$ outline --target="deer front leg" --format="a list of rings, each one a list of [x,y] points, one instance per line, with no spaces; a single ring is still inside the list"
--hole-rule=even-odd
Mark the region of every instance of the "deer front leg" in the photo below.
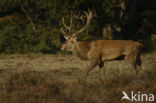
[[[133,70],[134,69],[136,71],[136,75],[138,75],[139,72],[136,66],[137,66],[136,63],[136,55],[128,55],[126,58],[126,59],[131,65]]]
[[[87,69],[87,71],[84,79],[86,82],[87,78],[87,77],[90,71],[94,69],[97,65],[98,63],[94,60],[93,60],[90,65]]]

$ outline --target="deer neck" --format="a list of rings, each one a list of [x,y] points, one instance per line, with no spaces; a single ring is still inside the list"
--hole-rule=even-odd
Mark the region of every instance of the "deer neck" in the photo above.
[[[81,41],[79,41],[75,43],[74,46],[74,50],[72,51],[73,55],[77,56],[82,59],[84,60],[88,60],[88,53],[90,49],[89,47],[88,49],[89,44],[88,46],[88,43]],[[86,47],[84,47],[85,45]]]
[[[77,45],[76,47],[77,43],[76,41],[73,45],[72,55],[73,54],[75,56],[77,56]]]

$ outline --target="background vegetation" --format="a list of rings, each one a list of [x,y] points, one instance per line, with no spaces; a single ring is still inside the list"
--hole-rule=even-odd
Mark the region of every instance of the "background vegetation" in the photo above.
[[[98,16],[94,17],[86,31],[83,32],[79,37],[80,40],[108,39],[126,39],[124,40],[130,39],[142,42],[144,45],[144,51],[151,51],[156,49],[156,40],[151,40],[151,35],[156,33],[156,11],[156,0],[96,0],[38,0],[0,0],[0,52],[3,53],[57,53],[60,49],[60,44],[64,41],[61,34],[60,29],[62,25],[61,18],[64,17],[68,20],[70,19],[70,15],[71,11],[76,14],[76,13],[81,12],[88,9],[94,10],[94,12]],[[78,28],[82,26],[82,24],[78,22]]]

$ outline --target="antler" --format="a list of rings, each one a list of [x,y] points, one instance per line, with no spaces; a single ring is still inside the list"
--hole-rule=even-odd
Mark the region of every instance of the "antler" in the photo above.
[[[70,25],[69,26],[65,24],[64,20],[64,16],[62,19],[62,22],[65,29],[64,31],[62,27],[61,30],[61,31],[63,35],[67,37],[68,36],[70,35],[67,34],[72,34],[70,36],[77,36],[77,34],[78,34],[86,29],[90,22],[93,16],[92,12],[88,9],[88,13],[84,11],[84,13],[87,18],[86,25],[78,31],[77,31],[73,33],[72,32],[71,28],[72,29],[73,22],[73,18],[77,18],[76,19],[80,18],[80,19],[84,25],[83,17],[81,16],[79,16],[79,14],[75,16],[74,17],[71,11],[71,16]]]
[[[73,24],[73,19],[72,10],[71,12],[71,16],[70,25],[69,26],[65,24],[64,20],[64,16],[62,19],[63,26],[65,27],[66,31],[66,33],[63,29],[62,27],[61,29],[61,33],[62,31],[63,35],[66,35],[71,33],[71,29]]]
[[[75,36],[86,29],[90,22],[93,16],[92,12],[88,9],[88,13],[84,11],[85,15],[86,15],[87,19],[86,25],[78,31],[75,32],[71,35],[74,36]],[[82,18],[80,19],[82,20]],[[84,21],[82,21],[82,22],[83,22]]]

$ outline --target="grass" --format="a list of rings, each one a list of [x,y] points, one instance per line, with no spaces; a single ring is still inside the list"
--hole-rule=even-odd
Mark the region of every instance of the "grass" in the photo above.
[[[131,91],[146,93],[151,93],[155,95],[156,95],[156,77],[155,79],[156,72],[156,68],[153,67],[153,69],[145,72],[145,73],[140,74],[140,76],[136,77],[136,75],[123,75],[125,74],[118,75],[114,75],[114,76],[109,78],[109,77],[105,79],[105,81],[101,79],[97,80],[94,80],[85,84],[80,84],[81,80],[78,80],[70,83],[66,83],[63,81],[57,79],[52,75],[48,72],[27,71],[15,72],[10,75],[9,76],[6,83],[2,84],[0,84],[0,103],[119,103],[121,102],[122,92],[123,90],[127,92],[128,93]],[[124,100],[123,103],[128,103],[128,101]]]

